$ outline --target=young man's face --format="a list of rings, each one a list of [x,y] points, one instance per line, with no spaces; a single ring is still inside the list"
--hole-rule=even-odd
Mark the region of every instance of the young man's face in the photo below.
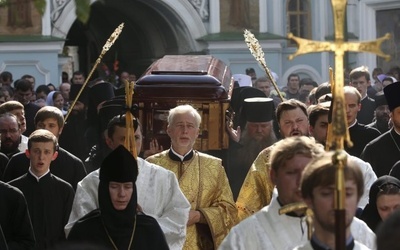
[[[294,157],[286,161],[283,165],[278,167],[277,171],[271,168],[270,176],[271,174],[271,179],[276,186],[278,193],[279,200],[282,205],[286,205],[292,203],[299,202],[303,201],[299,187],[300,187],[300,181],[302,173],[305,167],[311,160],[311,158],[304,155],[296,154]]]
[[[300,80],[299,77],[295,76],[291,76],[288,81],[287,85],[290,90],[297,91],[299,90],[299,84]]]
[[[304,112],[299,108],[295,108],[297,109],[283,111],[280,117],[279,124],[280,131],[283,138],[286,138],[292,136],[303,136],[301,135],[307,136],[308,134],[308,118]]]
[[[106,143],[111,150],[117,149],[116,148],[120,145],[124,145],[126,133],[126,129],[125,127],[115,126],[114,134],[113,134],[111,138],[107,137],[106,139]],[[138,127],[135,132],[135,140],[137,153],[139,154],[141,150],[142,142],[143,137],[141,131]]]
[[[14,95],[16,100],[23,104],[24,105],[28,104],[31,100],[32,96],[32,91],[30,90],[24,91],[20,90],[16,90],[15,94]]]
[[[112,180],[109,184],[109,190],[111,201],[113,205],[113,207],[117,210],[124,210],[128,205],[132,195],[134,189],[134,185],[133,182],[127,182],[123,183],[117,182],[112,182]]]
[[[167,132],[170,138],[173,149],[180,153],[186,153],[190,151],[193,147],[195,141],[199,134],[199,129],[196,122],[194,115],[190,113],[185,113],[183,114],[176,114],[172,123],[168,125]]]
[[[84,76],[82,75],[74,75],[72,80],[73,84],[78,84],[83,85],[85,80]]]
[[[386,220],[388,216],[398,209],[400,208],[400,194],[382,194],[377,197],[376,204],[378,212],[382,220],[382,221]]]
[[[272,83],[271,83],[268,81],[263,81],[265,82],[260,81],[258,82],[257,83],[256,88],[260,90],[268,97],[270,96],[271,91]]]
[[[30,149],[26,150],[26,156],[30,159],[30,163],[31,169],[34,174],[39,177],[46,173],[50,166],[51,162],[57,158],[58,154],[59,153],[54,151],[54,143],[52,142],[33,142]]]
[[[51,132],[58,138],[62,131],[63,127],[60,128],[56,119],[54,118],[47,118],[46,120],[40,121],[36,124],[36,129],[43,129],[47,130]]]
[[[314,219],[317,227],[326,231],[334,233],[335,231],[335,210],[334,205],[335,189],[335,185],[331,185],[327,186],[318,186],[313,189],[313,198],[306,198],[305,201],[308,207],[311,208],[314,214]],[[358,195],[357,186],[354,180],[346,180],[345,185],[345,196],[346,224],[346,228],[349,227],[357,210],[359,198]]]
[[[353,124],[355,121],[357,117],[357,115],[361,108],[361,104],[358,102],[358,98],[356,94],[350,93],[345,93],[345,103],[347,120],[348,126]]]
[[[366,96],[367,94],[367,89],[369,85],[370,87],[370,81],[367,81],[366,77],[364,76],[362,76],[356,79],[351,79],[350,86],[352,86],[356,88],[360,93],[362,97]]]
[[[328,116],[327,114],[325,115],[320,115],[317,119],[314,126],[311,126],[310,124],[309,131],[310,129],[310,134],[314,137],[317,142],[322,144],[325,145],[327,136],[328,124]]]

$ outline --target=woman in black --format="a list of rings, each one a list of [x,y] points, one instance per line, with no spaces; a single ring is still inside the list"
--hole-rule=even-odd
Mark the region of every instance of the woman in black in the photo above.
[[[79,242],[108,249],[169,249],[162,231],[156,220],[153,218],[137,211],[137,198],[135,182],[138,174],[137,162],[129,151],[125,147],[121,145],[107,156],[102,163],[100,170],[100,180],[98,192],[99,198],[99,208],[93,211],[82,218],[74,225],[68,237],[69,241],[75,244]]]

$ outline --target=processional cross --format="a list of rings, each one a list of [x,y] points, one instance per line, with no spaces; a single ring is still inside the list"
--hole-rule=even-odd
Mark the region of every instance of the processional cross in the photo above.
[[[389,60],[391,56],[384,54],[380,48],[382,42],[390,38],[390,34],[386,34],[385,36],[372,41],[360,42],[350,42],[344,41],[344,31],[345,13],[347,4],[347,0],[331,0],[333,12],[335,33],[335,40],[332,42],[328,42],[309,40],[294,36],[292,33],[288,33],[288,38],[293,40],[298,44],[298,48],[297,52],[289,56],[289,61],[299,55],[320,52],[334,52],[335,56],[335,80],[331,82],[333,99],[332,108],[332,125],[331,134],[327,136],[332,140],[326,143],[334,147],[335,153],[332,159],[333,164],[337,166],[336,180],[335,207],[336,212],[335,216],[336,244],[336,249],[345,249],[345,207],[344,168],[347,161],[346,153],[344,151],[344,140],[351,144],[349,134],[348,134],[343,90],[344,82],[343,57],[345,52],[370,52]]]

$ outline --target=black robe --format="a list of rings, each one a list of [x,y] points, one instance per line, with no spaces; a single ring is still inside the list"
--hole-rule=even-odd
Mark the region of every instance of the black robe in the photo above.
[[[80,181],[86,176],[86,171],[82,161],[78,158],[67,151],[60,147],[58,150],[58,157],[51,163],[50,168],[51,173],[62,179],[70,184],[76,191],[77,183]],[[7,182],[17,178],[27,173],[30,165],[30,161],[29,160],[24,153],[20,153],[13,156],[10,160],[4,172],[3,176],[3,180]]]
[[[400,161],[398,161],[393,165],[392,169],[391,169],[389,174],[391,175],[389,176],[392,176],[400,180]]]
[[[67,123],[64,126],[62,133],[59,138],[59,145],[69,152],[76,156],[84,162],[89,153],[89,150],[85,136],[86,126],[86,122],[85,115],[76,115],[71,113]]]
[[[360,158],[367,162],[369,162],[377,176],[388,175],[392,167],[396,162],[400,160],[400,151],[396,146],[393,140],[394,139],[400,148],[400,136],[392,129],[385,133],[380,136],[374,140],[367,144]]]
[[[24,175],[8,183],[16,187],[22,191],[26,199],[36,239],[36,250],[49,249],[65,239],[64,227],[68,222],[69,217],[72,207],[74,196],[74,192],[70,184],[55,176],[49,172],[38,180],[29,172]]]
[[[356,124],[349,128],[349,132],[351,141],[352,141],[353,145],[351,148],[346,145],[345,149],[349,154],[354,156],[359,157],[367,144],[379,136],[380,136],[380,133],[377,129],[373,128],[367,127],[364,125],[357,122]]]
[[[374,113],[376,106],[375,101],[371,98],[367,96],[365,98],[361,100],[361,108],[357,115],[357,119],[359,123],[366,125],[372,122],[374,117]]]
[[[1,178],[3,175],[5,169],[8,163],[9,159],[6,155],[0,152],[0,181],[1,179]]]
[[[9,249],[17,250],[20,249],[33,249],[35,245],[35,241],[34,234],[29,214],[28,209],[24,196],[21,191],[14,187],[6,183],[0,182],[0,224]]]
[[[99,249],[114,249],[114,248],[105,231],[101,217],[101,213],[99,209],[96,209],[76,222],[72,228],[68,236],[68,241],[77,245],[78,242],[87,246],[99,247]],[[169,249],[164,234],[156,220],[152,217],[142,214],[138,214],[136,217],[136,227],[132,243],[131,249],[155,249],[160,250],[165,249]],[[129,238],[131,234],[129,231]]]
[[[31,102],[27,103],[29,104],[24,105],[25,116],[26,122],[26,131],[22,134],[24,135],[28,137],[29,137],[31,133],[35,130],[34,118],[41,107],[38,106]]]

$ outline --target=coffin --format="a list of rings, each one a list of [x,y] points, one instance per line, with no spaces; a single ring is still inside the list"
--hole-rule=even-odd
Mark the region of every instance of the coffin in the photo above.
[[[208,55],[168,55],[154,62],[136,82],[134,92],[134,102],[138,104],[139,108],[139,118],[143,126],[143,132],[145,136],[145,148],[148,148],[148,144],[154,137],[165,149],[170,147],[170,141],[166,132],[168,111],[178,105],[185,104],[190,104],[199,111],[202,117],[202,122],[200,128],[200,134],[195,144],[195,149],[203,151],[227,149],[228,145],[228,135],[225,130],[225,113],[228,108],[229,104],[230,89],[232,85],[232,80],[231,73],[226,64],[212,56]]]

